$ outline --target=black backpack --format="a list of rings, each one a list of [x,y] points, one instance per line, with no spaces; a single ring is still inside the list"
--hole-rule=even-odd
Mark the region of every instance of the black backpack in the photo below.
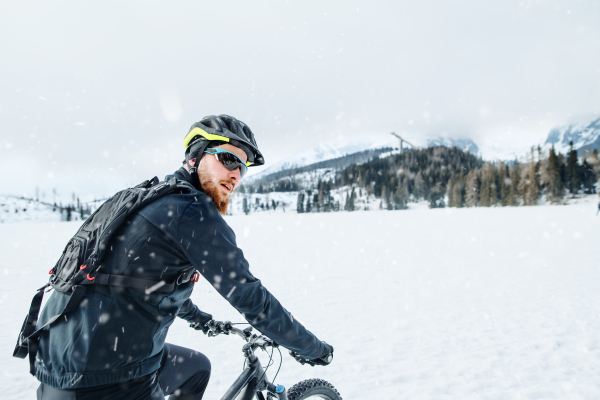
[[[50,273],[49,282],[38,290],[32,300],[29,312],[24,321],[13,356],[24,359],[29,354],[30,374],[35,375],[34,365],[40,333],[55,321],[78,307],[84,295],[88,285],[109,285],[133,288],[143,290],[148,294],[155,292],[172,292],[177,285],[197,280],[200,274],[192,268],[186,270],[173,282],[168,282],[101,273],[100,263],[112,235],[128,217],[150,203],[166,195],[177,192],[184,193],[194,190],[191,184],[174,178],[161,183],[155,177],[134,187],[123,190],[117,193],[100,206],[83,224],[67,244],[62,255]],[[50,318],[42,327],[37,327],[37,321],[44,292],[52,289],[71,295],[62,312]]]

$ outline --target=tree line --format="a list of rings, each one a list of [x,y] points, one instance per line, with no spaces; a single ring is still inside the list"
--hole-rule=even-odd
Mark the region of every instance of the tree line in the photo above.
[[[561,203],[565,195],[574,195],[578,193],[596,193],[596,185],[600,171],[600,161],[597,150],[580,159],[571,144],[570,151],[565,155],[556,152],[554,147],[544,153],[540,147],[532,150],[526,160],[506,162],[485,162],[479,157],[455,147],[434,147],[409,151],[383,158],[376,157],[367,162],[348,166],[329,175],[330,179],[320,179],[305,181],[294,180],[285,185],[280,181],[263,181],[258,192],[289,191],[291,186],[298,190],[297,213],[309,212],[354,211],[358,199],[377,199],[379,209],[397,210],[407,208],[408,203],[427,200],[430,208],[450,206],[459,207],[536,205],[543,195],[551,203]],[[341,189],[348,191],[344,198],[335,201],[332,192]]]
[[[591,153],[580,162],[577,151],[573,147],[571,142],[570,150],[566,156],[555,151],[553,146],[546,156],[539,146],[536,152],[533,148],[526,162],[515,161],[510,164],[502,162],[487,162],[481,168],[473,169],[464,174],[452,177],[447,183],[448,205],[452,207],[456,207],[536,205],[543,195],[553,204],[560,204],[566,195],[574,195],[580,193],[591,194],[596,193],[596,185],[600,171],[600,161],[598,157],[598,149]]]
[[[327,211],[327,193],[339,188],[350,187],[349,192],[343,202],[343,208],[339,205],[330,211],[344,210],[349,211],[356,210],[356,200],[363,197],[378,199],[379,203],[376,208],[392,210],[406,209],[410,201],[428,200],[430,207],[445,207],[446,182],[451,178],[471,169],[480,167],[484,164],[480,158],[470,153],[457,148],[436,147],[408,151],[383,158],[376,158],[364,163],[350,166],[336,173],[334,178],[327,182],[318,182],[316,187],[307,189],[316,192],[321,199],[320,193],[322,189],[324,202],[317,202],[313,198],[313,210],[315,203],[321,206],[318,210]]]

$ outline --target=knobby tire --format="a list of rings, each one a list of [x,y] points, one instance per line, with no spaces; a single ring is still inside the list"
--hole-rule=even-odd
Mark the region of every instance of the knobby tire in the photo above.
[[[288,391],[288,400],[322,399],[327,400],[342,400],[340,393],[336,390],[334,386],[327,382],[321,379],[309,379],[300,382],[292,386]]]

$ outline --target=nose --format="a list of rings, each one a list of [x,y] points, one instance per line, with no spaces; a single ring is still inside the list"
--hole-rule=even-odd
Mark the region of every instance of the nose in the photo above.
[[[236,168],[235,170],[231,171],[229,171],[229,179],[233,181],[235,181],[235,186],[237,186],[237,184],[241,179],[241,175],[240,168]]]

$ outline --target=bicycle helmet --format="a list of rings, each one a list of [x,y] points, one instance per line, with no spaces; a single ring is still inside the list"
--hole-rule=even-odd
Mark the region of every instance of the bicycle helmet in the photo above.
[[[258,148],[253,134],[251,130],[247,125],[233,117],[223,114],[216,116],[212,115],[204,117],[202,120],[193,124],[184,139],[185,153],[185,162],[188,166],[193,182],[197,189],[201,190],[200,183],[196,171],[203,153],[208,146],[212,147],[228,143],[243,150],[247,155],[247,167],[264,165],[264,159]],[[189,162],[195,158],[195,162],[193,166]]]

